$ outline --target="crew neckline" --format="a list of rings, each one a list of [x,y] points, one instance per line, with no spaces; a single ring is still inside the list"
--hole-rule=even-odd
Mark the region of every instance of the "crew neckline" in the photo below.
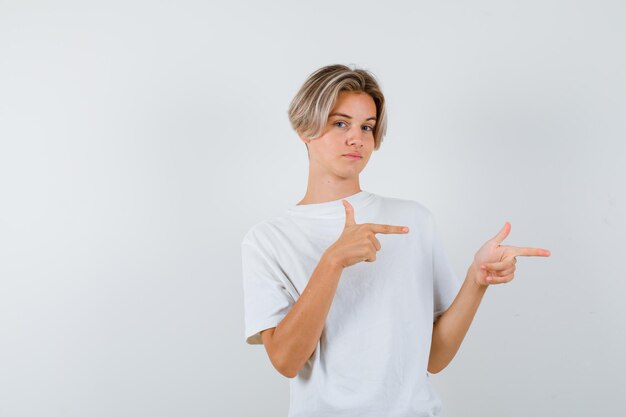
[[[309,215],[317,217],[345,217],[345,209],[341,201],[346,200],[351,204],[356,211],[370,203],[375,195],[365,190],[362,190],[349,196],[334,200],[320,203],[303,204],[303,205],[294,204],[288,207],[287,211],[292,214],[299,215]]]

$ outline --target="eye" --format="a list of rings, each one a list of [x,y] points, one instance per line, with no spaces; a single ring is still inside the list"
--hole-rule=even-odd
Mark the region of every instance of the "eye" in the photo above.
[[[374,127],[370,126],[371,125],[367,125],[363,127],[365,128],[369,128],[369,130],[365,129],[368,131],[372,131],[373,133]]]
[[[338,121],[333,124],[335,125],[342,123],[344,124],[346,123],[342,121]],[[341,127],[343,126],[339,126],[337,127]]]

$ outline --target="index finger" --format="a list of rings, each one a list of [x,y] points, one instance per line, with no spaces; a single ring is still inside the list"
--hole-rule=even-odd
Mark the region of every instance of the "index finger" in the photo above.
[[[512,247],[514,256],[541,256],[546,257],[551,255],[551,252],[549,250],[541,248],[523,247]]]
[[[382,224],[367,223],[366,225],[375,233],[392,234],[403,234],[409,231],[408,227],[404,226],[398,226]]]
[[[344,227],[346,227],[351,226],[356,224],[354,214],[354,209],[352,205],[346,200],[342,200],[345,210],[345,223]]]

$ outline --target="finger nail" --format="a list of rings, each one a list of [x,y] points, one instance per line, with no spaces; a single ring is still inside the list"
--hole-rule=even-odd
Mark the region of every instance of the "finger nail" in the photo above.
[[[403,227],[402,230],[404,232],[408,232],[409,231],[408,227]]]

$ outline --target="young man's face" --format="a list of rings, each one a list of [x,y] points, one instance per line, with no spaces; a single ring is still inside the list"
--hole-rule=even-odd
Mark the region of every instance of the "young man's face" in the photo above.
[[[319,174],[330,173],[342,178],[356,177],[364,169],[374,149],[374,128],[376,121],[376,106],[371,96],[365,93],[341,92],[338,97],[335,106],[329,114],[328,120],[321,136],[308,142],[311,167]],[[346,155],[356,153],[361,157],[351,157]]]

